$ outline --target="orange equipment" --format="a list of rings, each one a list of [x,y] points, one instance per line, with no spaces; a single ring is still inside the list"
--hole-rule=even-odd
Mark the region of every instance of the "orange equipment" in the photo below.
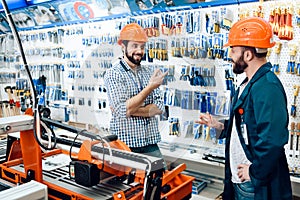
[[[26,129],[18,125],[15,129],[12,125],[7,125],[6,121],[12,121],[16,118],[12,118],[0,121],[0,127],[5,127],[4,132],[15,132],[18,128],[20,131],[20,141],[16,140],[10,149],[9,155],[6,162],[0,164],[0,177],[13,183],[20,184],[35,180],[48,186],[48,199],[67,199],[74,200],[78,199],[85,200],[99,199],[126,200],[150,200],[167,199],[174,200],[191,198],[193,177],[185,175],[181,173],[186,168],[185,164],[181,164],[171,171],[165,171],[163,167],[163,160],[159,158],[133,153],[124,143],[116,138],[110,140],[112,137],[105,139],[93,134],[61,123],[53,120],[42,120],[43,122],[56,127],[62,127],[71,132],[75,130],[87,139],[81,140],[84,142],[78,142],[70,140],[72,148],[66,143],[52,150],[43,153],[39,143],[34,136],[33,126],[28,127],[28,123],[21,123],[26,125]],[[56,163],[51,163],[50,160],[56,157],[59,161],[60,167],[55,167]],[[64,160],[69,157],[73,159],[67,160],[67,164]],[[51,169],[46,167],[47,162]]]
[[[123,40],[127,40],[139,42],[146,42],[148,41],[148,37],[145,31],[139,24],[135,23],[130,23],[132,24],[128,24],[123,27],[120,33],[120,36],[118,40],[118,44],[121,45]]]
[[[229,42],[224,45],[224,47],[235,46],[246,46],[260,48],[264,49],[273,47],[276,44],[273,40],[273,34],[271,26],[268,22],[263,19],[259,17],[249,17],[240,20],[233,25],[229,32],[228,41]]]

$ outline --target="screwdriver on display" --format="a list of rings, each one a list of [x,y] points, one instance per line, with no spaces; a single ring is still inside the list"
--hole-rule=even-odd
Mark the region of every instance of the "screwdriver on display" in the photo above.
[[[296,117],[296,100],[299,93],[299,88],[300,86],[296,85],[294,87],[295,91],[294,92],[294,101],[292,105],[291,106],[291,115],[292,117]]]
[[[299,142],[300,128],[300,123],[299,121],[296,125],[296,130],[297,128],[296,132],[297,130],[296,136],[297,134],[296,143],[296,156],[297,158],[300,152],[299,151]]]
[[[295,122],[291,122],[290,127],[290,153],[289,154],[291,158],[293,155],[293,142],[294,132],[295,126]]]

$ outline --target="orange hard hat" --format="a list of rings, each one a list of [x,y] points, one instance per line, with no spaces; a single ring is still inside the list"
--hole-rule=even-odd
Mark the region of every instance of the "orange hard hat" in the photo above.
[[[271,25],[266,21],[263,19],[259,17],[250,17],[239,20],[231,27],[228,37],[228,42],[222,47],[235,46],[246,46],[264,49],[273,47],[276,44],[273,40],[273,33]]]
[[[148,37],[145,31],[139,24],[135,23],[130,23],[132,24],[128,24],[123,27],[120,33],[120,36],[118,40],[118,44],[121,45],[123,40],[127,40],[141,42],[146,42],[148,41]]]

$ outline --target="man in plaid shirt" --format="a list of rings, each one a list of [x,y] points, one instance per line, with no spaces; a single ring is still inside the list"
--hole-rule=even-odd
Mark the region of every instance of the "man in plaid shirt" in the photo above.
[[[157,69],[153,72],[148,67],[142,66],[140,64],[145,52],[145,45],[148,40],[148,38],[143,28],[134,22],[123,27],[120,33],[118,44],[122,47],[123,57],[106,72],[104,78],[104,82],[107,89],[109,102],[112,113],[112,118],[110,124],[110,130],[112,134],[116,134],[120,140],[126,143],[132,152],[140,153],[152,156],[162,157],[162,155],[157,144],[162,140],[158,129],[158,119],[154,116],[162,114],[164,108],[163,101],[163,97],[158,88],[163,82],[164,77],[168,72],[162,73],[161,70]]]

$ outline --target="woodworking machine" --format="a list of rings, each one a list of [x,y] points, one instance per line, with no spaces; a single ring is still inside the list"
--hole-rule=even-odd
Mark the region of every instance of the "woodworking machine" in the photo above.
[[[56,137],[55,134],[41,134],[43,131],[39,132],[41,136],[36,138],[36,120],[30,115],[21,115],[4,118],[0,118],[0,135],[5,134],[19,133],[19,137],[14,140],[8,148],[8,152],[6,161],[0,165],[0,178],[18,185],[29,182],[33,180],[46,185],[48,190],[48,199],[54,199],[73,200],[77,199],[88,200],[92,199],[131,200],[149,200],[168,199],[178,200],[191,198],[193,177],[185,175],[181,173],[186,167],[184,163],[171,170],[165,170],[164,159],[131,152],[128,146],[127,146],[115,136],[102,136],[95,134],[46,118],[40,119],[45,126],[63,129],[76,135],[72,140],[70,139]],[[54,138],[56,146],[50,150],[46,150],[42,148],[41,143],[49,142],[53,144]]]

